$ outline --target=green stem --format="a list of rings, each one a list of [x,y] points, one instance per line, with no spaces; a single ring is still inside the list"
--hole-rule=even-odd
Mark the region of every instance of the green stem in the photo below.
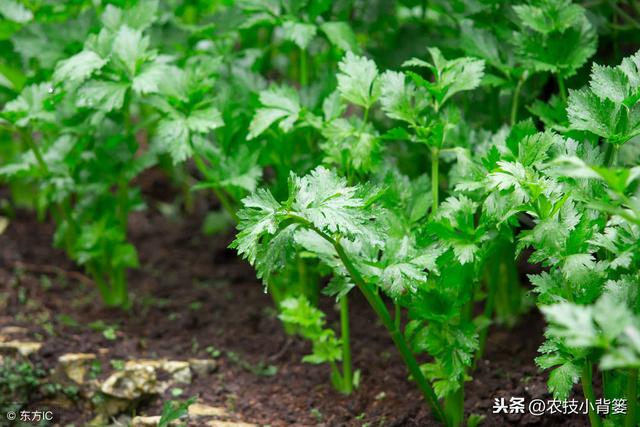
[[[65,198],[60,202],[59,209],[63,217],[69,223],[69,227],[67,235],[67,242],[70,250],[72,247],[72,242],[75,241],[76,235],[77,225],[72,214],[72,208],[70,204],[69,198]]]
[[[97,285],[101,295],[106,304],[110,299],[110,289],[100,274],[99,274],[97,269],[93,263],[87,264],[87,270]]]
[[[637,399],[638,369],[639,368],[631,368],[628,370],[627,387],[626,395],[627,399],[627,406],[628,404],[627,413],[625,419],[625,427],[636,427]]]
[[[111,283],[110,284],[105,281],[104,277],[93,262],[85,267],[97,285],[105,305],[109,307],[113,307],[128,308],[128,295],[126,283],[126,274],[125,269],[120,268],[108,275],[111,279]]]
[[[233,206],[228,198],[221,189],[215,188],[217,187],[212,187],[212,190],[218,200],[226,211],[231,217],[236,224],[239,223],[239,218]],[[208,169],[206,165],[200,156],[195,152],[193,157],[196,165],[198,169],[204,176],[208,178],[212,178],[208,171]]]
[[[479,360],[483,359],[488,334],[489,326],[491,325],[486,325],[480,330],[479,337],[479,345],[476,353],[474,362],[473,369],[475,369]],[[488,294],[483,313],[484,317],[489,321],[490,321],[493,315],[494,308],[495,304],[495,296],[493,295],[491,290],[488,290]]]
[[[414,355],[400,330],[395,327],[394,321],[391,317],[382,299],[375,289],[370,287],[353,264],[340,243],[335,239],[316,227],[306,219],[293,214],[289,214],[290,219],[303,225],[312,230],[332,245],[351,278],[390,334],[393,341],[403,360],[407,366],[411,375],[421,391],[424,399],[431,409],[436,419],[448,425],[449,423],[434,391],[424,375]]]
[[[133,131],[132,125],[131,104],[132,96],[131,91],[127,91],[124,98],[122,110],[123,119],[125,127],[124,130],[126,138],[132,136],[132,129]]]
[[[511,113],[510,120],[511,126],[515,125],[517,118],[517,114],[520,94],[523,85],[526,80],[526,73],[524,73],[519,80],[514,91],[512,103]]]
[[[112,295],[111,305],[122,308],[128,308],[128,297],[126,277],[126,269],[122,268],[118,268],[116,272],[114,273],[112,287],[111,291]]]
[[[66,198],[55,206],[58,214],[58,221],[61,222],[66,220],[69,224],[69,229],[65,235],[66,252],[71,253],[73,248],[73,242],[75,239],[75,221],[74,223],[70,207],[68,205],[68,199]],[[39,148],[35,143],[30,132],[23,133],[23,138],[27,143],[28,146],[33,153],[40,168],[45,175],[49,175],[50,171]]]
[[[609,27],[613,30],[612,39],[616,40],[619,40],[618,35],[617,37],[618,32],[625,31],[638,31],[636,30],[638,29],[633,26],[629,25],[621,25],[613,23],[609,23]],[[615,57],[619,57],[619,52],[618,54],[619,48],[617,47],[617,43],[615,43],[614,46],[613,50],[614,52],[613,56]]]
[[[617,161],[619,149],[619,146],[616,144],[609,143],[607,148],[606,157],[606,162],[609,167],[612,167],[617,165]]]
[[[396,328],[400,330],[401,328],[401,324],[402,316],[401,307],[398,303],[394,303],[394,312],[395,316],[394,323]]]
[[[279,309],[280,304],[284,299],[284,297],[280,289],[272,279],[266,286],[266,290],[268,290],[268,292],[272,297],[275,303],[276,307],[278,307]]]
[[[219,200],[223,207],[231,217],[236,224],[239,223],[239,218],[228,197],[224,194],[223,190],[214,187],[212,190],[217,198]]]
[[[350,395],[353,390],[352,355],[351,357],[350,336],[349,309],[348,297],[349,296],[345,295],[340,298],[341,330],[342,347],[343,381],[343,392]]]
[[[565,86],[564,79],[561,75],[557,74],[557,81],[559,89],[560,94],[564,102],[567,103],[567,91]]]
[[[364,110],[362,122],[359,128],[359,133],[361,133],[364,131],[366,124],[368,120],[369,112],[370,107],[366,107]]]
[[[439,197],[439,148],[432,148],[431,153],[431,173],[432,195],[433,199],[432,204],[432,214],[436,212],[438,207]]]
[[[299,278],[299,284],[300,286],[299,293],[305,296],[313,306],[317,306],[319,297],[318,284],[318,279],[314,273],[313,264],[309,267],[309,260],[297,255],[297,266]]]
[[[39,166],[45,174],[49,174],[49,169],[38,147],[33,140],[31,133],[27,132],[24,135],[24,139],[26,140],[27,144],[34,154]]]
[[[600,418],[591,406],[591,404],[595,402],[595,395],[593,390],[592,379],[592,366],[591,362],[587,360],[584,365],[581,380],[583,391],[584,397],[588,404],[588,415],[590,422],[591,427],[602,427],[602,423]]]
[[[128,304],[128,296],[126,276],[126,268],[118,267],[108,275],[111,276],[110,298],[106,301],[107,305],[126,308]],[[118,182],[117,196],[116,200],[117,206],[117,214],[123,231],[126,237],[128,230],[128,184],[126,180],[122,179]]]
[[[330,361],[329,363],[332,373],[332,378],[336,378],[342,380],[340,371],[338,367],[334,361]]]
[[[306,289],[307,285],[306,280],[307,276],[306,269],[305,260],[298,254],[296,258],[296,262],[298,274],[298,280],[299,292],[302,294],[306,294]]]
[[[456,427],[461,425],[464,417],[464,389],[461,385],[459,389],[452,393],[446,395],[444,401],[445,408],[445,412],[449,421],[451,426]]]
[[[308,70],[307,57],[307,53],[305,49],[300,49],[300,71],[299,69],[300,75],[300,83],[301,87],[306,87],[308,84]]]
[[[128,223],[128,211],[127,207],[128,203],[128,185],[126,181],[121,179],[118,184],[118,191],[117,198],[119,218],[125,234],[127,233]]]
[[[508,324],[509,324],[511,318],[516,314],[512,312],[512,306],[510,302],[511,291],[509,285],[509,279],[507,267],[502,256],[498,264],[498,277],[496,278],[498,282],[498,294],[500,303],[498,307],[501,308],[502,320]]]
[[[320,230],[316,229],[314,230],[333,245],[337,253],[349,274],[365,297],[384,325],[389,332],[394,343],[399,351],[413,378],[421,391],[426,402],[430,407],[435,417],[441,421],[447,423],[447,419],[434,391],[425,377],[418,363],[399,329],[395,327],[395,325],[389,314],[385,305],[380,296],[373,291],[366,283],[358,271],[352,263],[340,243],[324,233]]]
[[[630,15],[622,8],[618,6],[616,1],[614,0],[610,0],[609,3],[615,10],[620,17],[621,17],[631,25],[635,27],[636,28],[640,29],[640,22]]]
[[[179,172],[179,176],[182,182],[181,188],[183,196],[183,201],[185,212],[188,214],[193,214],[195,209],[194,198],[190,187],[189,176],[182,168],[180,174]]]

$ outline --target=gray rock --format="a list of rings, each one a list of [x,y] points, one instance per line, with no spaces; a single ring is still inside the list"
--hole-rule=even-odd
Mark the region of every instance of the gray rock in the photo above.
[[[68,378],[78,384],[84,384],[86,375],[90,368],[92,363],[96,359],[96,355],[91,353],[70,353],[60,356],[58,360],[60,371]]]
[[[228,416],[226,409],[222,407],[215,407],[203,404],[197,403],[191,404],[188,409],[188,413],[190,418],[201,417],[223,417],[223,418]]]
[[[218,364],[216,360],[212,359],[189,359],[189,362],[191,369],[197,376],[204,377],[213,373],[217,370]]]
[[[130,424],[130,427],[157,427],[162,416],[138,416],[133,418]],[[177,426],[181,424],[177,421],[173,421],[169,423],[169,426]]]
[[[7,356],[11,356],[18,355],[26,357],[38,351],[42,348],[42,343],[36,342],[11,340],[13,341],[0,342],[0,353]]]
[[[171,375],[173,381],[178,382],[176,383],[190,384],[192,380],[190,365],[188,362],[180,361],[166,361],[161,365],[161,369],[167,372]]]
[[[134,364],[126,366],[124,370],[113,373],[101,386],[100,389],[104,394],[122,399],[130,400],[134,400],[144,395],[158,394],[160,391],[155,369],[151,366],[143,364]]]

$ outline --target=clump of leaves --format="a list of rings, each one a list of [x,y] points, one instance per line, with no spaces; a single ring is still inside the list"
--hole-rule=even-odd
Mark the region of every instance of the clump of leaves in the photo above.
[[[343,357],[341,340],[337,338],[334,331],[325,325],[324,313],[317,308],[310,305],[307,299],[303,297],[285,299],[281,304],[279,318],[286,324],[294,327],[294,331],[312,343],[312,354],[304,356],[303,361],[315,364],[328,363],[331,367],[331,381],[336,389],[347,393],[359,385],[359,375],[358,371],[354,376],[346,375],[338,369],[336,362],[340,362]],[[345,384],[345,381],[351,381],[351,384]]]
[[[404,359],[424,394],[426,400],[443,419],[442,411],[432,389],[426,380],[406,342],[394,323],[380,297],[374,290],[377,280],[376,270],[369,267],[371,260],[377,256],[377,250],[384,247],[384,232],[376,213],[375,202],[378,192],[369,188],[348,186],[346,181],[321,166],[304,177],[290,176],[289,198],[281,204],[267,190],[261,190],[243,200],[245,208],[238,213],[241,220],[239,226],[240,232],[232,245],[244,257],[256,266],[259,276],[265,280],[287,262],[289,254],[301,247],[313,253],[339,277],[356,285],[365,296],[374,310],[389,330]],[[316,329],[316,336],[323,335]]]
[[[148,167],[162,167],[180,188],[187,212],[195,206],[191,189],[212,191],[224,211],[212,214],[204,228],[213,232],[235,222],[240,230],[233,245],[253,266],[273,296],[287,329],[312,341],[313,351],[305,360],[332,365],[334,386],[346,392],[358,381],[350,362],[348,292],[361,291],[389,333],[436,417],[452,427],[464,423],[464,383],[472,377],[476,358],[482,357],[490,322],[513,323],[526,306],[514,256],[530,254],[529,261],[542,264],[545,272],[530,276],[535,298],[550,324],[537,363],[550,371],[549,388],[557,398],[565,398],[577,381],[593,402],[592,371],[596,364],[603,372],[603,394],[608,398],[629,397],[629,416],[607,416],[609,424],[636,425],[638,354],[636,347],[640,206],[638,202],[639,54],[628,56],[616,66],[592,65],[590,77],[584,66],[594,53],[610,65],[621,48],[633,43],[638,11],[631,2],[578,3],[567,0],[533,0],[525,2],[367,2],[285,1],[197,2],[175,5],[143,0],[117,7],[80,1],[64,4],[4,2],[0,8],[4,38],[0,42],[0,103],[5,103],[0,131],[16,143],[0,149],[0,175],[19,200],[31,200],[42,216],[48,212],[57,224],[56,242],[93,277],[108,304],[126,306],[126,271],[138,265],[137,252],[127,239],[128,214],[145,207],[135,178]],[[329,328],[318,306],[320,277],[330,276],[322,294],[336,298],[340,308],[340,335]],[[566,84],[590,79],[585,88],[566,91]],[[227,356],[247,370],[250,364],[231,352]],[[600,426],[603,420],[590,410],[590,424]],[[427,363],[417,364],[417,353],[428,353]],[[255,373],[274,371],[263,363]],[[106,338],[115,338],[114,328],[104,331]]]
[[[167,427],[174,422],[178,421],[186,417],[188,413],[188,408],[196,402],[197,398],[195,396],[183,401],[168,401],[164,403],[160,419],[158,422],[158,427]],[[186,423],[181,423],[182,426],[186,425]]]
[[[638,250],[636,236],[638,232],[636,167],[618,167],[617,151],[634,136],[632,115],[638,103],[632,82],[639,77],[634,56],[624,59],[618,67],[593,66],[589,87],[570,92],[567,110],[571,135],[583,137],[582,142],[547,131],[542,134],[526,123],[513,129],[506,141],[506,148],[495,160],[487,179],[493,193],[487,200],[487,212],[502,221],[524,213],[533,219],[533,228],[520,232],[518,247],[533,249],[530,260],[541,263],[548,269],[544,273],[530,276],[542,311],[549,323],[537,363],[544,369],[550,369],[549,388],[557,399],[566,399],[575,383],[580,382],[588,399],[594,398],[592,379],[594,364],[604,371],[605,385],[604,394],[611,397],[626,394],[632,406],[626,417],[626,426],[635,424],[637,362],[634,350],[629,347],[637,328],[637,293],[634,289],[638,279],[636,265]],[[601,425],[602,421],[594,411],[588,411],[591,425]],[[621,415],[611,415],[607,421],[622,423]],[[506,198],[507,204],[498,202]]]
[[[524,65],[540,72],[550,72],[562,78],[571,77],[595,52],[597,39],[595,29],[587,17],[585,7],[568,0],[540,0],[526,4],[514,5],[513,9],[519,20],[519,29],[514,35],[512,41],[517,53],[522,59]]]
[[[29,362],[21,362],[6,358],[0,358],[0,393],[3,397],[3,401],[0,404],[0,410],[4,415],[10,412],[19,413],[23,407],[32,401],[32,398],[38,391],[45,374],[41,369],[35,367]]]
[[[640,51],[634,55],[623,59],[622,63],[615,67],[602,66],[594,63],[591,74],[591,79],[588,87],[570,92],[569,103],[567,111],[571,127],[575,129],[590,132],[604,139],[615,146],[620,146],[640,133],[640,102]]]

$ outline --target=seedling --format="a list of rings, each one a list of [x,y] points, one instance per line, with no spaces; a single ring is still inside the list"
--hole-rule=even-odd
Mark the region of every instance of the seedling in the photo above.
[[[205,350],[209,356],[215,359],[221,356],[221,351],[217,349],[213,346],[208,346]]]
[[[187,415],[189,406],[193,405],[198,399],[194,396],[185,401],[168,401],[164,403],[163,408],[160,419],[158,423],[158,427],[168,427],[172,422],[177,421],[183,419]],[[182,425],[186,425],[184,422]]]

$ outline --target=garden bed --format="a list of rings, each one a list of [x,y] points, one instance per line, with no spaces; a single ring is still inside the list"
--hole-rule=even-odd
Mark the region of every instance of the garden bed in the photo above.
[[[226,0],[222,1],[100,0],[51,1],[0,0],[0,419],[0,424],[120,427],[428,426],[465,427],[512,425],[640,426],[640,45],[640,3],[631,1],[520,0],[515,2],[382,0]]]
[[[48,370],[55,368],[61,355],[69,353],[95,353],[102,369],[95,375],[99,380],[108,377],[123,361],[141,359],[174,360],[215,359],[216,370],[211,375],[195,376],[190,384],[169,387],[163,394],[149,397],[136,408],[135,414],[159,415],[163,402],[197,396],[200,403],[227,409],[228,419],[261,425],[392,426],[436,426],[388,337],[363,299],[353,297],[352,319],[354,366],[362,371],[362,383],[352,396],[340,396],[327,381],[328,367],[301,363],[310,346],[301,339],[287,336],[274,311],[271,297],[264,293],[251,268],[226,247],[234,234],[206,237],[200,232],[201,218],[198,214],[178,222],[152,211],[133,215],[130,222],[131,237],[140,252],[141,268],[129,274],[133,307],[128,313],[102,308],[95,287],[85,285],[81,270],[70,263],[62,252],[49,248],[54,227],[49,223],[38,223],[32,215],[21,212],[0,237],[0,330],[12,325],[27,328],[16,339],[42,342],[42,348],[28,357],[33,364]],[[546,373],[540,373],[533,361],[542,340],[543,322],[538,312],[532,312],[511,330],[494,326],[489,334],[486,356],[479,363],[465,389],[465,413],[487,416],[483,425],[583,426],[587,423],[586,416],[571,418],[564,416],[492,415],[493,399],[499,397],[551,398],[546,389]],[[86,425],[96,414],[79,398],[65,408],[47,403],[37,392],[28,400],[28,408],[39,409],[48,405],[53,410],[60,425]],[[339,320],[337,311],[325,305],[331,325]],[[202,425],[193,419],[190,425]]]

